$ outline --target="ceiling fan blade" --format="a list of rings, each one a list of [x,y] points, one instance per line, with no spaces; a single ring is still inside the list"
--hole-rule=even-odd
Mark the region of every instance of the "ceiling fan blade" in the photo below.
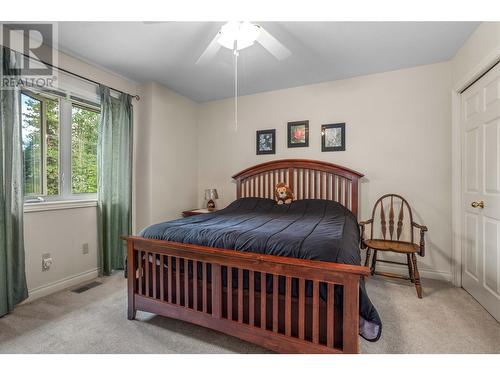
[[[208,63],[215,55],[219,50],[220,50],[221,46],[218,42],[218,40],[220,36],[220,32],[218,32],[196,62],[196,65],[204,65]]]
[[[258,25],[260,32],[257,41],[274,56],[279,60],[283,60],[290,56],[291,52],[280,42],[264,29],[262,26]]]

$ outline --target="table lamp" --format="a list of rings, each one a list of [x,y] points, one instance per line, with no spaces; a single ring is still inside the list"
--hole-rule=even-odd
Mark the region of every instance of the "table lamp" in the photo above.
[[[205,198],[208,202],[207,203],[207,208],[209,211],[213,211],[214,210],[216,206],[214,200],[217,199],[218,199],[218,194],[216,189],[206,189],[205,192]]]

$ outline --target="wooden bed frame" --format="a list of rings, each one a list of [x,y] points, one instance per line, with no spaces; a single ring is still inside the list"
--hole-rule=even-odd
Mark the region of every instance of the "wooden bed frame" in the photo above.
[[[357,353],[359,337],[359,278],[369,275],[368,267],[258,254],[128,236],[123,238],[127,241],[128,257],[128,319],[134,319],[137,310],[144,311],[189,322],[225,333],[280,353]],[[343,167],[320,161],[288,159],[268,162],[248,168],[233,176],[237,186],[237,197],[257,197],[274,198],[274,186],[279,182],[286,182],[295,193],[295,199],[315,198],[338,201],[357,215],[358,201],[358,179],[363,175]],[[257,291],[256,282],[266,283],[266,276],[272,279],[272,293]],[[337,288],[343,289],[342,307],[334,303]],[[222,274],[230,275],[237,274],[237,286],[233,284],[232,277],[227,277],[227,285],[223,285]],[[298,297],[292,296],[292,282],[298,289]],[[320,297],[320,286],[326,291],[327,301]],[[277,292],[281,283],[285,285],[284,293]],[[311,286],[313,291],[306,296],[306,288]],[[244,277],[248,282],[248,288],[243,287]]]

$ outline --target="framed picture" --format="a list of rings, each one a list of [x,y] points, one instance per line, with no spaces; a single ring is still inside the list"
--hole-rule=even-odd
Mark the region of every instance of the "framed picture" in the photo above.
[[[345,151],[345,123],[339,123],[335,124],[330,124],[322,125],[321,131],[322,143],[322,151]]]
[[[275,129],[270,129],[268,130],[260,130],[256,132],[256,155],[269,154],[276,154],[276,140]]]
[[[288,122],[287,126],[288,130],[287,132],[288,140],[288,148],[299,147],[309,147],[309,121],[305,120],[307,121]]]

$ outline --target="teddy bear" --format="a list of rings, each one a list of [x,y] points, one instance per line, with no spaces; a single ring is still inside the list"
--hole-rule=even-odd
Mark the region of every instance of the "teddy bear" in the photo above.
[[[289,187],[289,186],[282,182],[281,182],[276,185],[275,190],[275,197],[278,205],[285,204],[290,204],[293,200],[294,199],[294,195],[292,191]]]

